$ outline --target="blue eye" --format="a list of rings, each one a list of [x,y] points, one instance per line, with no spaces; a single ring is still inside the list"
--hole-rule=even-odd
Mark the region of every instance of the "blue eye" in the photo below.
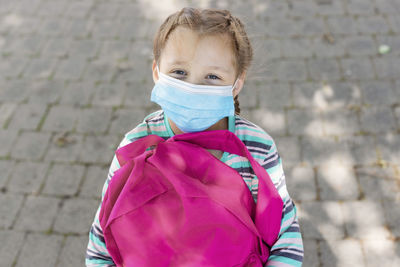
[[[208,77],[207,78],[215,80],[220,79],[218,76],[211,74],[210,74],[206,76]]]
[[[174,70],[172,73],[179,75],[185,75],[185,71],[181,70]]]

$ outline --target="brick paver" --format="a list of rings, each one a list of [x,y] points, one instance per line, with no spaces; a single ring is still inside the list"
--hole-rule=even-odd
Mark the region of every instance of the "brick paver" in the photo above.
[[[0,266],[83,266],[89,228],[99,203],[102,188],[113,153],[123,134],[130,130],[147,114],[157,108],[149,99],[153,83],[151,73],[152,39],[158,27],[168,14],[186,5],[227,8],[244,21],[254,46],[255,60],[240,98],[243,115],[263,127],[275,140],[283,160],[289,193],[297,204],[305,249],[304,266],[400,266],[399,200],[400,192],[400,1],[396,0],[281,0],[251,1],[167,1],[117,0],[71,0],[0,0],[0,239],[4,245],[0,247]],[[389,45],[391,49],[387,54],[379,54],[379,45]]]

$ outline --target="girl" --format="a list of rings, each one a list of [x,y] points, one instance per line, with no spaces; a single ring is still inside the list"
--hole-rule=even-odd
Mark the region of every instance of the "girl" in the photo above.
[[[135,128],[126,134],[119,147],[126,145],[149,134],[156,134],[166,139],[180,133],[225,129],[229,130],[241,139],[253,156],[268,172],[284,203],[279,239],[272,247],[267,266],[301,266],[303,258],[303,244],[298,222],[297,209],[287,192],[281,160],[273,139],[259,127],[253,123],[239,116],[239,107],[238,96],[243,86],[247,71],[252,59],[252,49],[243,25],[239,19],[233,16],[226,10],[185,8],[169,16],[159,29],[155,37],[153,49],[154,57],[152,71],[155,84],[151,99],[163,108],[149,115]],[[100,204],[90,231],[86,257],[86,266],[115,266],[107,250],[98,218],[101,205]],[[222,161],[238,171],[246,183],[255,201],[257,201],[258,181],[247,159],[226,152],[210,151]],[[107,179],[103,187],[102,200],[115,171],[120,167],[115,155]],[[192,93],[189,97],[179,91],[182,86],[195,92],[201,90],[201,94]]]

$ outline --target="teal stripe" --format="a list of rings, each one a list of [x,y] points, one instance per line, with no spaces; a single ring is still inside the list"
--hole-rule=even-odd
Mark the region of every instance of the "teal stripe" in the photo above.
[[[300,232],[285,232],[281,235],[280,239],[291,238],[300,238],[298,239],[302,238],[302,236]]]
[[[101,240],[90,232],[89,233],[89,238],[91,239],[92,243],[96,244],[95,245],[103,248],[106,249],[106,247],[105,243],[101,242]],[[99,250],[98,253],[101,253]],[[96,251],[98,250],[94,249],[92,250],[96,250]]]
[[[258,129],[244,126],[239,126],[235,128],[238,130],[242,130],[256,132],[262,134],[266,134],[266,133]]]
[[[301,244],[285,243],[281,243],[279,244],[273,245],[272,250],[279,248],[295,247],[302,248],[303,248],[303,245]]]
[[[291,266],[300,267],[302,266],[302,262],[300,262],[296,260],[281,256],[279,256],[271,255],[268,259],[268,261],[272,261],[281,262]],[[279,265],[268,265],[268,267],[270,267],[274,266],[279,267]]]
[[[242,140],[244,140],[253,141],[269,145],[270,146],[274,145],[273,144],[273,141],[269,139],[265,139],[260,137],[250,135],[246,135],[240,134],[241,135],[236,135]]]
[[[113,265],[114,267],[114,263],[111,261],[104,260],[100,259],[86,259],[85,264],[99,264],[104,265],[108,264],[109,265]]]

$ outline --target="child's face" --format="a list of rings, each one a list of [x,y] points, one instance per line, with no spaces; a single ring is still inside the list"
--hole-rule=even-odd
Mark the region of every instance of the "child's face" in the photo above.
[[[235,58],[231,46],[231,41],[229,35],[209,35],[201,36],[195,32],[185,27],[179,26],[171,33],[161,54],[159,67],[161,72],[175,78],[180,79],[193,84],[210,85],[233,85],[237,77],[235,65]],[[238,94],[242,86],[243,78],[237,82],[233,95]],[[153,62],[153,77],[155,82],[159,79]]]

